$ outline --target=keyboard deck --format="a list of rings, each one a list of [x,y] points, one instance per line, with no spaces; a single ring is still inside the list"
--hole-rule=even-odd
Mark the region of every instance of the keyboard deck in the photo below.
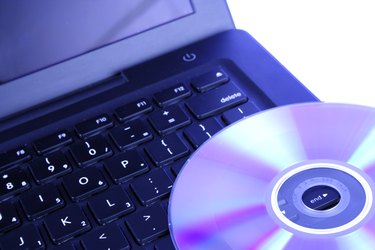
[[[254,97],[257,93],[249,92],[251,82],[236,81],[232,71],[221,65],[206,67],[193,76],[179,81],[172,81],[153,93],[128,101],[123,99],[123,104],[90,117],[77,121],[74,126],[47,131],[43,137],[3,152],[0,156],[0,239],[1,249],[43,249],[47,248],[80,249],[154,249],[165,250],[174,249],[169,233],[168,220],[168,201],[175,179],[188,157],[207,140],[226,126],[266,108],[271,108],[270,104]]]

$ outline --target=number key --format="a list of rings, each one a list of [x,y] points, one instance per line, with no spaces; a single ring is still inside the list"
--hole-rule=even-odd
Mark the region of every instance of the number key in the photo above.
[[[97,135],[88,139],[85,141],[79,142],[71,146],[71,152],[73,156],[76,161],[80,166],[84,165],[88,165],[96,162],[107,157],[111,156],[113,152],[107,141],[101,135]]]
[[[71,171],[71,166],[65,156],[62,152],[56,152],[52,154],[45,157],[39,158],[31,162],[30,170],[32,174],[36,180],[39,184],[50,179],[58,177],[66,174]]]
[[[23,191],[29,188],[30,186],[27,176],[26,172],[24,170],[18,169],[16,170],[7,172],[3,172],[0,177],[0,197],[2,196],[6,196],[15,194]]]

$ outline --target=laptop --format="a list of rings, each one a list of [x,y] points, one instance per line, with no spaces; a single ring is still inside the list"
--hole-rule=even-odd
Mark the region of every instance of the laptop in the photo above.
[[[0,249],[176,249],[169,234],[168,215],[168,200],[175,179],[189,156],[206,141],[223,128],[253,114],[273,107],[295,103],[319,101],[316,97],[307,89],[253,38],[244,31],[236,30],[226,3],[222,0],[94,1],[21,1],[3,0],[0,5]]]

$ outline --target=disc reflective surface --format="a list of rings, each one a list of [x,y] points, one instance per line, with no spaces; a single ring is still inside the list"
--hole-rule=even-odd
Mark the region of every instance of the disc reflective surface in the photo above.
[[[315,103],[287,106],[266,111],[243,120],[227,128],[215,136],[196,151],[180,173],[172,191],[169,210],[170,229],[175,244],[178,249],[308,249],[320,250],[349,249],[375,249],[375,224],[373,200],[375,175],[375,109],[359,106],[340,104]]]

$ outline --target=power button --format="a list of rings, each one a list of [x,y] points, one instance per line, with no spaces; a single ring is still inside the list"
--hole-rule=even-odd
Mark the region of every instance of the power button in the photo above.
[[[183,61],[187,62],[191,62],[195,60],[196,60],[197,56],[195,53],[187,53],[182,56]]]

